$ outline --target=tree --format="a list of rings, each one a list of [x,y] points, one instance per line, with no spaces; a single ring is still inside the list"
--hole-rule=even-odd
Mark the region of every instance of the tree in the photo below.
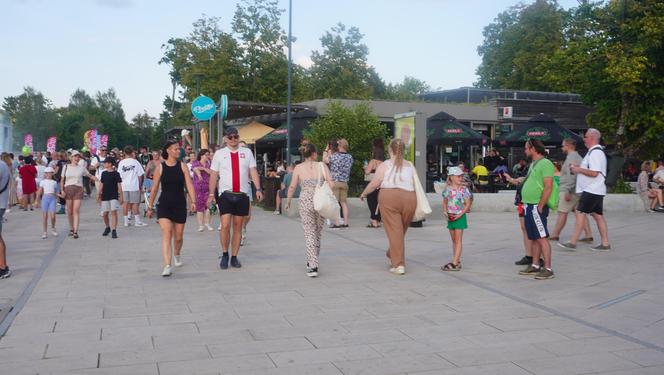
[[[551,91],[552,85],[544,78],[550,66],[550,61],[555,52],[561,48],[563,44],[562,24],[566,13],[558,4],[556,0],[537,0],[529,5],[519,4],[498,15],[494,22],[484,28],[484,43],[478,47],[478,53],[482,57],[482,61],[476,72],[479,78],[475,86],[499,89],[515,89]]]
[[[388,131],[386,126],[378,121],[378,117],[372,113],[371,106],[367,103],[357,104],[350,108],[346,107],[339,102],[330,102],[327,106],[325,116],[319,118],[312,123],[310,129],[304,133],[304,137],[315,144],[319,150],[324,150],[327,143],[331,138],[346,139],[349,143],[350,148],[349,152],[353,155],[354,161],[351,173],[351,186],[356,186],[362,184],[364,176],[363,161],[371,159],[371,150],[374,139],[379,138],[387,139]]]
[[[369,83],[371,79],[370,67],[367,62],[368,48],[362,41],[363,36],[357,27],[346,28],[343,24],[339,23],[321,37],[322,51],[314,51],[311,57],[313,64],[309,71],[311,76],[312,84],[312,94],[318,98],[368,99],[374,90]]]
[[[400,101],[412,101],[417,99],[419,95],[424,93],[430,90],[430,86],[426,82],[410,76],[406,76],[402,83],[392,84],[388,85],[386,92],[385,98],[388,99]]]
[[[40,92],[31,87],[25,87],[22,95],[5,97],[2,107],[7,113],[14,128],[14,135],[13,146],[18,149],[23,146],[23,136],[26,134],[32,134],[33,138],[33,146],[35,150],[45,150],[47,138],[55,134],[57,120],[57,115],[50,100],[48,99]]]

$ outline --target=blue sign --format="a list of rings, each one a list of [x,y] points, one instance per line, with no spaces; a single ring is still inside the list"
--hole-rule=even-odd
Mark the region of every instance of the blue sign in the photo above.
[[[228,100],[227,95],[221,95],[220,102],[220,114],[222,119],[226,119],[228,112]]]
[[[213,117],[216,112],[216,105],[214,101],[210,98],[206,96],[201,95],[192,102],[191,107],[192,114],[200,121],[205,121],[209,120]]]

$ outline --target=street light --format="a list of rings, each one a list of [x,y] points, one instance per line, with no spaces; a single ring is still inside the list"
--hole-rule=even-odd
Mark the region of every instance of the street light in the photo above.
[[[288,77],[287,100],[287,142],[286,146],[287,156],[287,162],[289,166],[291,163],[291,154],[290,150],[291,146],[291,111],[292,89],[292,0],[289,0],[289,15],[288,38]]]

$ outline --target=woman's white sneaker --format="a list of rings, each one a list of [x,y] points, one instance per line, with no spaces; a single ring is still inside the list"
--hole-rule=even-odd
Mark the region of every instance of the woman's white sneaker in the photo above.
[[[57,237],[58,235],[58,233],[54,227],[51,232],[53,236]]]
[[[204,225],[203,227],[202,225],[198,227],[197,231],[199,232],[203,232],[204,230]]]
[[[208,231],[214,231],[214,228],[212,227],[208,224],[205,225],[205,226]]]
[[[47,239],[47,234],[48,233],[44,232],[41,237],[43,239]]]
[[[181,267],[183,264],[180,258],[180,256],[174,256],[174,266],[177,267]]]
[[[172,267],[169,265],[168,265],[164,267],[162,272],[161,275],[161,276],[166,277],[171,276],[172,272]]]
[[[394,267],[390,268],[390,272],[395,274],[398,275],[404,275],[405,273],[405,267],[403,266],[397,266],[399,267]]]

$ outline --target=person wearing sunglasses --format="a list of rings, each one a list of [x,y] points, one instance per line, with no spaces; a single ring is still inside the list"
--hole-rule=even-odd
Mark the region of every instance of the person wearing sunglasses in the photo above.
[[[227,269],[229,264],[229,245],[231,249],[230,265],[235,268],[240,268],[241,264],[237,258],[240,247],[241,237],[244,219],[249,213],[251,188],[249,183],[250,179],[256,187],[256,198],[262,202],[263,196],[254,156],[250,149],[239,146],[240,140],[237,128],[231,127],[226,130],[225,138],[227,147],[216,151],[212,160],[208,204],[216,201],[221,217],[221,226],[220,239],[222,250],[220,269]],[[219,182],[218,196],[214,194]],[[231,225],[233,234],[231,238]]]

